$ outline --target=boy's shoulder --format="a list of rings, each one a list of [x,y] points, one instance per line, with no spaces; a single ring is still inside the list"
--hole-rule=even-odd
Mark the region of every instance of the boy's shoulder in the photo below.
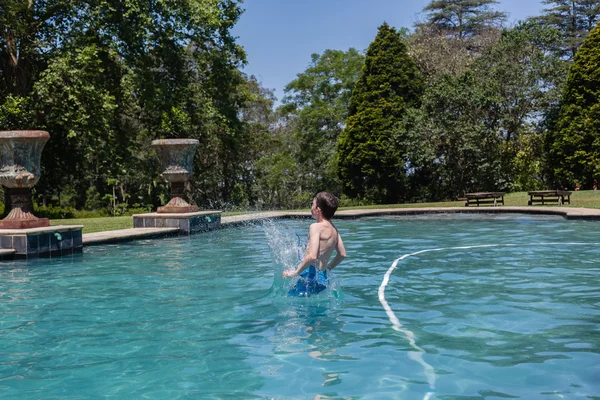
[[[332,228],[336,230],[337,230],[331,221],[327,220],[326,221],[316,222],[312,223],[309,228],[310,231],[319,232],[320,232],[327,229],[331,227]]]
[[[323,226],[322,222],[314,222],[312,223],[311,224],[309,228],[312,230],[313,229],[317,229]]]
[[[311,224],[309,228],[312,231],[319,231],[323,230],[326,226],[325,222],[315,222]]]

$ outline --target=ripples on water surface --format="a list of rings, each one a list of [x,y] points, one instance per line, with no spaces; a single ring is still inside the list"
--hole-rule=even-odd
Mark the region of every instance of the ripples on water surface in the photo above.
[[[306,232],[310,221],[284,221],[177,238],[86,248],[83,255],[57,260],[16,261],[0,265],[0,398],[88,398],[99,397],[173,399],[177,398],[270,399],[355,398],[368,399],[423,399],[429,389],[423,367],[409,357],[413,350],[404,335],[394,331],[376,293],[384,275],[397,257],[424,249],[491,244],[515,244],[519,246],[445,250],[424,253],[402,260],[392,275],[384,296],[404,327],[415,335],[417,345],[424,349],[423,360],[435,370],[436,392],[431,398],[452,399],[520,398],[525,399],[600,399],[600,223],[517,217],[456,216],[452,217],[377,218],[337,222],[348,250],[348,259],[338,267],[333,281],[344,295],[340,298],[325,294],[311,299],[287,299],[279,275],[285,265],[295,263],[295,232]]]

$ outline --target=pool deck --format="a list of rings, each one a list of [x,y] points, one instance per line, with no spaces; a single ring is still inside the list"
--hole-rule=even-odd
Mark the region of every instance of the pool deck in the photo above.
[[[83,234],[83,246],[90,245],[123,242],[123,241],[172,236],[176,235],[179,230],[178,228],[131,228],[125,229],[108,231]]]
[[[337,212],[334,218],[339,219],[354,219],[362,217],[370,217],[392,215],[406,216],[428,214],[512,214],[549,215],[560,216],[569,220],[593,220],[600,221],[600,209],[595,209],[564,207],[537,207],[533,206],[521,207],[479,207],[473,208],[459,207],[437,208],[397,208],[375,209],[347,210]],[[178,234],[178,228],[132,228],[128,229],[83,234],[83,246],[113,243],[135,240],[173,236]],[[268,219],[295,218],[303,219],[310,218],[310,212],[288,212],[270,211],[236,215],[221,218],[221,228],[225,228],[255,223]]]

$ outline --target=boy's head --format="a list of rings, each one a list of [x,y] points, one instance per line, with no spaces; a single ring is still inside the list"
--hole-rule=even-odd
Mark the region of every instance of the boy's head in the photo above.
[[[319,192],[314,198],[316,202],[316,207],[320,208],[322,213],[323,217],[327,219],[331,219],[337,210],[339,201],[338,201],[337,197],[330,193],[326,192]]]

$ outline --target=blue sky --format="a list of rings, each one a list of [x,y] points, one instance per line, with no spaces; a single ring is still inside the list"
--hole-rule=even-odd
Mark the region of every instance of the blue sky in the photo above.
[[[233,30],[233,34],[238,37],[238,42],[246,49],[248,64],[243,71],[257,77],[266,88],[275,89],[275,94],[280,101],[283,96],[283,88],[308,66],[311,53],[321,53],[327,49],[346,50],[351,47],[361,50],[366,49],[377,33],[377,29],[384,21],[397,28],[403,27],[412,28],[415,22],[422,18],[421,11],[430,1],[426,0],[245,0],[242,6],[246,10]],[[540,13],[545,6],[538,0],[500,0],[496,8],[509,14],[509,24]]]

